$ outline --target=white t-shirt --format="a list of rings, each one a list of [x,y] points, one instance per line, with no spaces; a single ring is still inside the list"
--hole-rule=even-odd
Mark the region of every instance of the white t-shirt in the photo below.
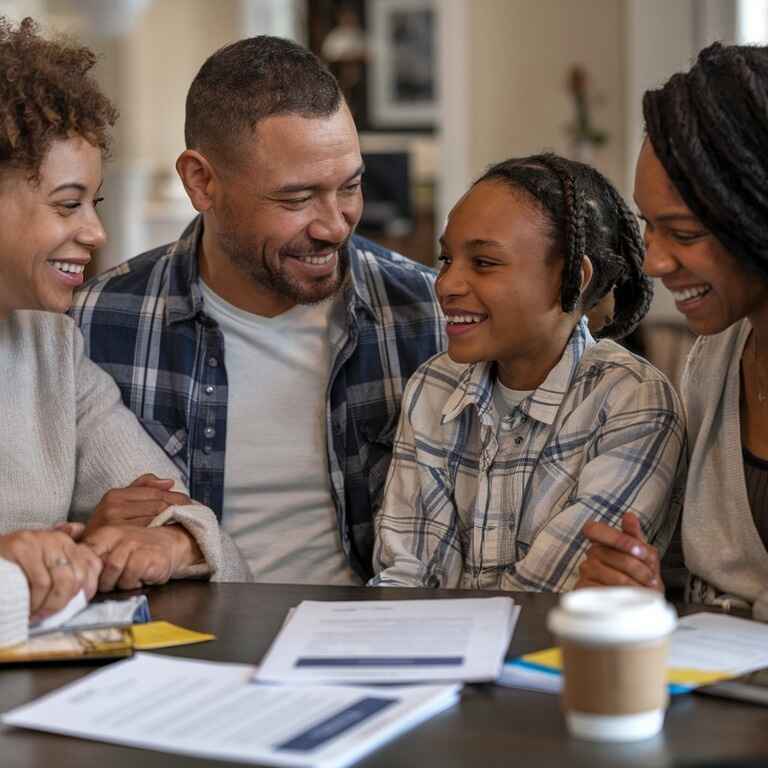
[[[509,414],[526,398],[531,395],[534,390],[527,390],[527,391],[511,389],[502,384],[498,376],[494,383],[493,397],[497,412],[502,419]]]
[[[257,581],[267,582],[356,585],[362,583],[348,565],[342,550],[329,479],[326,437],[326,393],[329,381],[330,362],[328,318],[334,304],[330,301],[314,305],[299,305],[271,319],[244,311],[226,302],[200,280],[206,313],[217,322],[223,335],[228,386],[227,429],[222,526],[242,551]]]

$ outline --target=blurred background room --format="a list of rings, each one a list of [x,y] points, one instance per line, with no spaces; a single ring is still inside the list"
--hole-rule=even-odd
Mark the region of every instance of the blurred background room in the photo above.
[[[106,168],[103,219],[110,239],[94,266],[94,274],[158,244],[175,240],[194,213],[173,167],[183,147],[184,102],[189,83],[208,54],[245,35],[272,34],[297,39],[325,59],[340,81],[357,121],[367,170],[364,185],[366,205],[360,232],[414,259],[433,265],[436,240],[448,211],[469,184],[490,162],[547,149],[594,164],[631,199],[635,161],[642,139],[641,93],[692,63],[698,50],[712,41],[761,42],[768,40],[768,0],[0,0],[0,13],[18,19],[30,14],[47,28],[73,33],[102,56],[96,75],[120,111],[111,161]],[[661,285],[636,345],[676,381],[691,339],[666,290]]]

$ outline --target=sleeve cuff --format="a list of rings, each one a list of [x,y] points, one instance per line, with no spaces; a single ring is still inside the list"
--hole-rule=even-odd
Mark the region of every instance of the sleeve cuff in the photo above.
[[[205,561],[185,566],[175,573],[173,578],[178,579],[198,577],[207,577],[212,578],[220,570],[222,557],[218,523],[212,511],[206,507],[194,504],[183,506],[170,506],[151,521],[149,528],[173,524],[177,524],[183,527],[194,539],[203,555]]]

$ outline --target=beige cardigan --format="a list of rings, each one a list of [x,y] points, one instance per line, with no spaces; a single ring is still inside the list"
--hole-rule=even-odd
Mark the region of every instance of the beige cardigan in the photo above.
[[[740,419],[740,360],[751,326],[746,318],[718,335],[700,337],[691,351],[683,376],[681,388],[687,414],[690,454],[682,527],[683,548],[686,564],[692,575],[688,592],[688,600],[738,607],[751,605],[759,601],[756,613],[763,614],[762,604],[768,602],[768,554],[754,523],[747,493],[743,465]]]
[[[148,472],[177,481],[176,488],[185,490],[178,470],[158,445],[147,435],[132,412],[123,405],[115,381],[84,355],[82,335],[69,317],[45,312],[17,311],[0,320],[0,381],[0,412],[2,420],[2,439],[0,443],[0,534],[23,528],[45,528],[66,519],[87,519],[107,490],[128,485],[138,476]],[[197,504],[171,508],[153,521],[154,525],[176,520],[194,536],[206,558],[207,565],[193,568],[183,575],[210,575],[215,580],[250,581],[250,572],[235,545],[220,530],[212,510]]]

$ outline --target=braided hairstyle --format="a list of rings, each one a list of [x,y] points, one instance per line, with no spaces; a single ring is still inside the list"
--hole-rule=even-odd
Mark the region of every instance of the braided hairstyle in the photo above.
[[[588,311],[610,292],[614,292],[615,308],[612,322],[600,330],[599,336],[620,339],[634,330],[649,308],[653,293],[652,283],[643,272],[644,246],[636,218],[617,191],[605,177],[590,166],[552,154],[541,154],[522,158],[510,159],[490,167],[476,183],[487,181],[499,181],[531,197],[546,214],[555,251],[564,258],[560,302],[564,311],[569,312],[579,306],[582,311]],[[584,255],[589,256],[594,274],[582,295],[581,288],[581,268]]]
[[[658,158],[684,202],[710,232],[748,268],[768,278],[768,240],[765,235],[768,210],[768,48],[755,46],[725,46],[716,42],[700,52],[696,62],[689,72],[675,74],[661,89],[647,91],[642,99],[647,135]]]

